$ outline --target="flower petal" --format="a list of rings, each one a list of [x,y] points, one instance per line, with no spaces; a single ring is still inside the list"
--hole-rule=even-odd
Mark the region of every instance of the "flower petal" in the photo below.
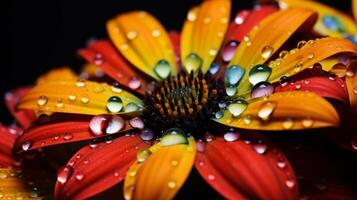
[[[51,70],[43,75],[40,76],[37,81],[37,84],[45,84],[49,82],[66,81],[77,80],[78,78],[78,76],[68,67],[59,67],[61,68],[56,68]]]
[[[353,35],[357,33],[357,27],[355,23],[351,17],[331,7],[322,4],[316,1],[304,0],[279,0],[280,8],[293,8],[297,7],[310,9],[318,13],[319,18],[314,28],[314,30],[323,35],[326,35],[334,37],[345,37],[346,34]]]
[[[224,36],[228,27],[231,4],[229,0],[212,0],[208,1],[204,1],[201,5],[190,10],[187,16],[186,22],[184,24],[181,37],[181,59],[185,70],[189,72],[193,70],[194,71],[202,70],[202,72],[206,72],[217,55],[224,38]]]
[[[234,65],[238,65],[245,69],[245,73],[238,87],[239,94],[247,94],[250,90],[250,83],[248,79],[250,68],[258,64],[263,64],[286,42],[294,32],[303,29],[309,30],[315,21],[317,17],[316,13],[308,9],[297,8],[276,12],[262,20],[260,24],[255,28],[245,37],[244,42],[241,42],[233,58],[228,66]]]
[[[136,158],[136,153],[138,149],[148,146],[136,135],[132,136],[125,136],[115,139],[110,143],[99,143],[94,147],[87,146],[78,151],[69,161],[67,165],[58,172],[58,180],[56,186],[55,193],[56,199],[85,199],[108,189],[123,180],[127,171]]]
[[[132,66],[128,63],[125,59],[115,48],[110,41],[106,40],[99,40],[88,43],[87,47],[79,51],[79,55],[80,55],[89,62],[95,65],[101,69],[109,76],[121,84],[130,88],[130,81],[135,77],[143,83],[142,85],[146,85],[144,79],[142,79],[140,74],[133,70]],[[140,93],[145,94],[144,89],[141,87],[137,89]]]
[[[322,71],[316,76],[313,69],[307,69],[300,73],[299,73],[289,78],[294,81],[290,82],[292,83],[287,83],[283,84],[275,83],[275,92],[282,92],[299,90],[302,91],[308,91],[313,92],[322,97],[327,98],[331,98],[339,100],[349,105],[348,93],[345,85],[345,81],[334,74],[330,74]]]
[[[194,162],[196,151],[194,139],[192,137],[188,139],[190,144],[181,144],[162,147],[159,143],[148,149],[153,153],[142,163],[137,161],[129,170],[125,179],[124,188],[124,194],[126,199],[167,199],[172,199],[184,183],[190,172]]]
[[[162,26],[154,17],[147,13],[142,11],[132,12],[120,15],[113,19],[107,22],[107,27],[108,33],[112,41],[126,59],[128,59],[133,65],[152,77],[158,80],[164,79],[171,75],[175,75],[177,74],[175,57],[170,39],[164,28]]]
[[[218,138],[205,144],[205,149],[197,153],[197,157],[195,165],[202,177],[216,190],[228,199],[298,199],[298,194],[297,181],[293,170],[284,155],[270,145],[262,142],[248,144],[241,140],[230,142],[225,141],[223,138]]]
[[[90,122],[90,116],[83,116],[67,115],[67,120],[58,122],[55,120],[56,116],[52,114],[51,118],[54,118],[50,124],[40,124],[37,126],[32,127],[26,130],[24,134],[20,136],[15,145],[15,149],[17,153],[36,149],[48,146],[79,141],[94,139],[101,137],[109,136],[104,134],[101,136],[96,135],[92,133],[89,126]],[[124,126],[119,133],[122,133],[129,130],[134,129],[128,124],[130,123],[126,121]]]
[[[290,91],[292,92],[288,92],[276,93],[268,97],[264,97],[251,102],[243,113],[237,117],[233,117],[230,111],[226,110],[223,117],[214,121],[216,121],[231,127],[260,130],[294,130],[312,128],[317,128],[335,126],[339,126],[339,118],[338,114],[332,105],[324,99],[311,92]]]
[[[5,96],[5,103],[8,109],[11,113],[16,119],[17,122],[24,128],[28,128],[31,124],[36,118],[36,117],[35,113],[31,110],[18,110],[16,107],[20,99],[21,98],[27,94],[31,89],[31,87],[22,87],[6,93]]]
[[[357,70],[357,60],[353,60],[348,67],[348,71],[346,72],[346,76],[345,78],[348,92],[350,105],[351,107],[352,112],[357,112],[357,74],[356,76]]]
[[[21,99],[18,106],[22,109],[30,109],[42,112],[50,112],[73,113],[95,115],[97,114],[110,113],[110,109],[107,109],[108,102],[111,102],[111,99],[115,98],[115,102],[116,108],[111,110],[121,114],[124,113],[137,112],[143,104],[141,100],[133,95],[125,91],[118,91],[118,88],[114,89],[105,83],[98,83],[90,81],[74,80],[69,80],[65,81],[56,81],[39,84],[33,88],[30,92]],[[126,111],[127,105],[134,105],[129,108],[135,107],[135,110]]]
[[[0,168],[17,167],[13,165],[16,164],[14,159],[13,158],[12,152],[13,146],[17,137],[22,133],[22,129],[20,129],[16,127],[7,127],[3,126],[0,122],[0,138],[1,136],[0,145]]]

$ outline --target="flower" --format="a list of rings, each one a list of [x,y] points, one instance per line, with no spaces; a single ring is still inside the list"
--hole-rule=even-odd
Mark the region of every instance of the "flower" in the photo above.
[[[22,153],[51,145],[92,140],[75,154],[58,172],[55,194],[56,199],[85,199],[106,190],[124,180],[124,195],[126,199],[172,199],[181,188],[194,165],[203,178],[216,190],[228,199],[298,199],[298,185],[293,169],[281,151],[262,136],[252,131],[286,131],[339,126],[340,118],[334,107],[322,97],[344,100],[354,98],[350,86],[354,84],[355,77],[351,74],[351,85],[348,78],[338,77],[324,71],[330,71],[329,58],[338,54],[348,56],[357,54],[357,47],[347,40],[329,37],[314,39],[311,30],[317,18],[317,14],[309,9],[295,8],[279,11],[270,6],[257,7],[254,11],[243,11],[229,24],[230,0],[208,0],[189,11],[178,43],[178,34],[168,34],[157,20],[146,12],[137,11],[119,15],[106,24],[111,41],[106,40],[92,41],[78,53],[117,82],[111,86],[103,81],[106,77],[98,78],[102,83],[82,79],[66,68],[52,71],[39,79],[35,87],[22,96],[17,106],[27,111],[13,111],[19,121],[32,119],[34,113],[26,115],[22,112],[35,111],[39,117],[15,143],[15,152]],[[300,83],[298,76],[307,74],[309,82]],[[291,48],[292,43],[298,46],[288,51],[280,49]],[[288,76],[296,78],[297,82],[291,82]],[[88,75],[92,74],[94,68],[89,68]],[[300,36],[307,40],[296,41]],[[353,108],[355,102],[349,101]]]

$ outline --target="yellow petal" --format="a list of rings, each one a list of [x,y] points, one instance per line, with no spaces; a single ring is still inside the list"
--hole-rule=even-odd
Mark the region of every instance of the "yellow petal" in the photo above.
[[[333,8],[311,0],[279,0],[280,8],[288,8],[290,7],[295,8],[297,7],[310,9],[318,13],[319,18],[314,28],[314,30],[324,35],[335,37],[344,37],[347,35],[345,34],[354,35],[357,33],[357,28],[356,24],[351,17]]]
[[[63,68],[58,68],[50,70],[50,71],[43,75],[38,78],[37,83],[38,84],[40,84],[55,81],[70,80],[74,80],[78,79],[78,76],[68,67],[61,67]]]
[[[230,10],[231,4],[229,0],[206,0],[201,5],[190,10],[187,16],[186,22],[184,24],[181,37],[181,57],[182,63],[186,71],[198,71],[200,68],[204,73],[208,70],[212,62],[217,55],[224,38],[224,36],[229,24]]]
[[[317,128],[333,126],[339,126],[339,117],[335,109],[329,102],[313,93],[309,92],[294,91],[292,92],[288,92],[276,93],[266,98],[257,99],[256,101],[251,102],[243,113],[237,117],[233,117],[230,111],[226,110],[223,117],[219,119],[214,119],[218,122],[231,127],[259,130],[294,130],[312,128]]]
[[[136,12],[132,12],[120,15],[109,21],[108,20],[107,27],[108,33],[112,41],[122,54],[135,66],[145,73],[158,80],[164,79],[170,75],[176,75],[177,71],[175,57],[172,44],[167,33],[163,27],[154,17],[147,13],[142,11],[138,11]]]
[[[168,199],[172,199],[184,183],[190,172],[194,162],[196,150],[194,139],[191,136],[188,140],[188,144],[180,144],[169,146],[163,146],[159,143],[148,149],[153,153],[142,163],[137,161],[129,170],[126,177],[124,185],[124,194],[126,199],[138,199],[142,200],[149,199],[161,200]]]
[[[352,60],[348,67],[345,78],[346,82],[347,90],[348,90],[349,98],[351,109],[353,112],[357,112],[357,74],[356,76],[357,70],[357,60]]]
[[[300,28],[309,29],[310,26],[311,28],[317,17],[316,13],[310,10],[301,8],[296,8],[294,9],[290,9],[274,13],[266,18],[245,37],[244,41],[239,46],[233,58],[228,66],[237,65],[245,69],[245,73],[238,87],[238,91],[239,95],[248,93],[250,90],[250,83],[248,79],[249,69],[258,64],[263,64],[288,40],[290,36]]]
[[[105,83],[98,83],[90,81],[74,80],[68,80],[64,81],[55,81],[39,84],[32,89],[29,93],[20,100],[19,108],[24,109],[30,109],[45,113],[52,112],[71,113],[95,115],[106,113],[123,113],[138,112],[143,105],[142,101],[140,99],[129,93],[120,89],[110,86]]]
[[[357,54],[357,46],[353,44],[349,41],[345,39],[339,38],[324,38],[316,40],[312,40],[306,43],[302,48],[298,49],[298,48],[291,50],[289,54],[284,57],[283,59],[279,59],[279,65],[277,65],[277,61],[270,63],[270,67],[272,67],[272,73],[269,79],[269,81],[273,82],[278,81],[281,76],[290,76],[299,72],[306,68],[312,67],[313,64],[323,60],[332,56],[339,53],[346,53]]]
[[[31,200],[43,199],[39,197],[38,196],[38,195],[36,191],[32,191],[28,188],[27,181],[21,178],[21,175],[18,170],[16,170],[8,168],[0,168],[0,199],[22,199],[26,200],[33,199]]]

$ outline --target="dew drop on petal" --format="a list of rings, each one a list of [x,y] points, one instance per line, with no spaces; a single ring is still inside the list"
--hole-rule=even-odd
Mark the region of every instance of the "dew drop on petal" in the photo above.
[[[229,86],[227,87],[226,88],[226,94],[229,96],[235,96],[233,95],[237,94],[238,90],[236,86]]]
[[[119,83],[117,83],[117,82],[113,84],[111,88],[112,90],[112,92],[117,93],[121,93],[122,91],[122,90]]]
[[[220,67],[221,66],[217,63],[212,63],[212,64],[209,69],[209,73],[213,75],[217,73],[219,71]]]
[[[294,188],[295,184],[294,180],[288,179],[285,181],[286,186],[290,189]]]
[[[62,184],[65,184],[71,176],[73,171],[73,169],[69,166],[65,166],[63,167],[58,170],[57,177],[57,181]]]
[[[80,100],[82,102],[80,103],[87,104],[89,101],[89,99],[87,95],[83,95]]]
[[[127,104],[124,109],[124,112],[133,112],[139,110],[139,106],[135,103],[131,102]]]
[[[103,64],[104,63],[103,58],[104,57],[100,54],[96,54],[93,60],[93,63],[98,66]]]
[[[183,63],[183,65],[186,69],[189,72],[194,71],[194,72],[198,71],[201,66],[203,62],[203,61],[197,54],[193,53],[192,53],[188,55],[187,55],[185,59],[184,58],[182,65]]]
[[[256,152],[256,153],[260,154],[264,154],[267,150],[267,145],[262,143],[256,143],[258,144],[254,144],[253,147]]]
[[[225,141],[230,142],[232,142],[238,140],[240,136],[239,133],[233,132],[226,132],[223,137],[224,137]]]
[[[221,111],[217,111],[215,114],[215,118],[217,119],[221,119],[224,115],[224,111],[220,110]]]
[[[313,75],[320,75],[322,72],[322,65],[319,63],[315,63],[313,66],[312,71],[311,71]]]
[[[137,161],[140,163],[144,162],[147,158],[149,158],[152,153],[149,149],[140,149],[142,150],[138,151],[137,156]]]
[[[245,123],[247,125],[252,123],[253,119],[252,115],[248,114],[249,115],[245,115],[243,118],[244,125]]]
[[[149,141],[153,139],[154,137],[154,133],[151,129],[147,128],[146,128],[142,130],[140,134],[140,138],[145,141]]]
[[[211,174],[209,176],[208,174],[208,178],[207,176],[208,180],[212,180],[210,181],[215,180],[215,176]]]
[[[130,81],[128,82],[128,86],[129,88],[134,90],[139,89],[141,85],[141,81],[137,78],[136,77],[132,77]]]
[[[86,85],[85,81],[81,79],[77,80],[78,81],[74,84],[78,87],[81,88],[81,87],[85,87]]]
[[[172,189],[176,187],[177,183],[176,185],[176,181],[169,181],[168,183],[168,187]]]
[[[289,118],[288,118],[283,122],[282,126],[283,124],[283,128],[288,130],[292,128],[294,126],[294,122],[293,119]]]
[[[89,129],[90,127],[91,133],[95,136],[100,136],[108,134],[112,134],[117,133],[123,129],[125,124],[124,121],[124,119],[119,116],[115,115],[103,114],[99,115],[98,115],[92,118],[89,124]]]
[[[234,40],[232,40],[228,42],[227,43],[223,48],[222,51],[222,58],[224,62],[228,62],[232,59],[237,48],[239,44],[240,43]]]
[[[243,68],[237,65],[232,65],[226,69],[225,74],[225,80],[226,84],[230,86],[234,86],[238,85],[239,82],[242,78],[245,72]]]
[[[138,34],[137,32],[132,30],[132,31],[127,32],[127,35],[126,35],[129,40],[132,40],[136,38]]]
[[[258,113],[258,117],[263,120],[265,121],[269,120],[270,117],[274,111],[277,105],[277,103],[276,102],[268,101],[266,102],[264,102],[261,107]]]
[[[135,118],[130,119],[129,124],[134,128],[143,129],[144,127],[144,123],[142,119],[138,117],[133,117]]]
[[[307,43],[306,41],[302,40],[303,41],[299,41],[297,45],[297,48],[300,49],[304,47]]]
[[[255,85],[260,82],[265,81],[267,81],[271,74],[272,70],[268,65],[260,64],[255,66],[250,70],[249,75],[249,80],[251,84]]]
[[[206,148],[206,143],[201,140],[200,140],[196,143],[196,147],[197,151],[203,153],[201,152],[205,152]]]
[[[301,121],[301,122],[304,128],[311,128],[312,127],[314,122],[313,119],[310,118],[306,118]]]
[[[228,105],[228,108],[227,108],[232,115],[233,117],[237,117],[241,115],[246,109],[248,107],[248,103],[244,100],[242,99],[238,99]]]
[[[44,96],[39,96],[38,101],[37,99],[37,104],[40,106],[45,106],[46,105],[48,101],[48,97]]]
[[[64,133],[63,138],[63,139],[67,141],[72,139],[73,137],[73,135],[72,134],[67,132],[68,133]]]
[[[68,94],[68,99],[71,101],[75,101],[77,97],[75,96],[77,95],[71,94],[69,96]]]
[[[288,51],[284,50],[279,53],[279,58],[283,59],[290,53]]]
[[[273,93],[274,93],[274,86],[268,82],[263,82],[265,81],[261,82],[260,82],[253,87],[251,92],[251,96],[252,98],[256,98],[264,96],[267,96]]]
[[[188,144],[188,141],[185,133],[181,129],[177,128],[170,128],[164,132],[162,139],[161,137],[160,145],[163,146],[170,146],[180,144]]]
[[[78,172],[75,177],[77,181],[80,181],[84,179],[84,174],[80,172]]]
[[[116,113],[121,111],[123,107],[123,103],[121,98],[116,96],[114,96],[110,97],[107,101],[107,103],[106,108],[107,108],[109,112]]]
[[[165,79],[170,75],[171,71],[171,67],[168,61],[163,59],[164,60],[159,60],[156,65],[154,69],[154,71],[158,77],[159,76],[161,79]]]
[[[264,60],[268,59],[272,54],[274,50],[274,48],[268,45],[267,45],[263,47],[261,51],[261,55]]]
[[[30,141],[25,141],[21,146],[23,151],[25,151],[29,150],[32,146],[32,142]]]

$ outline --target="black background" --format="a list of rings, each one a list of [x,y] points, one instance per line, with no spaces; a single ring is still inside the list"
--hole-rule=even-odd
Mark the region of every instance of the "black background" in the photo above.
[[[4,37],[6,50],[5,58],[1,58],[1,83],[0,94],[2,95],[7,91],[20,86],[32,84],[40,74],[42,74],[52,68],[66,65],[78,69],[78,57],[76,57],[76,50],[84,46],[86,41],[92,37],[102,38],[106,36],[105,22],[109,19],[122,12],[134,10],[145,10],[150,12],[158,18],[168,30],[180,30],[188,9],[201,1],[197,0],[169,0],[171,1],[137,0],[124,1],[116,0],[88,1],[84,0],[67,0],[33,1],[13,0],[9,2],[7,11],[8,16],[5,18],[8,22],[9,27],[1,27],[2,31],[9,35]],[[233,6],[232,17],[239,10],[253,6],[254,1],[250,0],[233,0]],[[336,1],[334,0],[324,0],[324,1],[348,12],[350,8],[350,0],[345,0]],[[12,119],[1,100],[0,109],[0,120],[6,124],[11,123]]]

